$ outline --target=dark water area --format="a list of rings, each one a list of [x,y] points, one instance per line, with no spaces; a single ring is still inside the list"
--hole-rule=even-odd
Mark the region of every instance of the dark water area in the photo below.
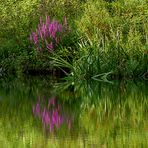
[[[148,83],[139,81],[134,82],[132,81],[116,81],[111,84],[107,83],[102,83],[94,81],[88,82],[76,82],[71,84],[66,82],[58,83],[57,80],[49,77],[30,77],[28,78],[14,78],[0,79],[0,147],[3,148],[107,148],[118,147],[144,148],[148,147]]]

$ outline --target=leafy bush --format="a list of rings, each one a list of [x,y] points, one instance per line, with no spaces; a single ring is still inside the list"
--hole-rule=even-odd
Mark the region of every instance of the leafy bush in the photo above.
[[[147,43],[148,28],[147,24],[148,10],[147,2],[146,0],[142,1],[134,1],[120,0],[115,2],[109,3],[102,0],[98,1],[94,0],[96,1],[89,1],[85,3],[84,8],[85,9],[83,15],[81,15],[81,19],[80,19],[76,21],[77,27],[80,33],[84,34],[82,35],[86,35],[92,40],[100,40],[100,38],[104,38],[106,42],[111,43],[109,42],[114,42],[122,44],[126,47],[129,47],[129,50],[133,48],[130,48],[134,46],[138,47],[142,46]],[[98,30],[98,33],[96,34],[95,30]]]

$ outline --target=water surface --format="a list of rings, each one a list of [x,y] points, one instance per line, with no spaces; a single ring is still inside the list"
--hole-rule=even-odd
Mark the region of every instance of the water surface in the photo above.
[[[133,82],[129,81],[119,82],[114,82],[113,84],[94,82],[96,81],[86,82],[80,82],[73,85],[66,83],[57,84],[56,81],[48,77],[32,77],[30,78],[9,78],[0,80],[0,147],[5,148],[47,148],[88,148],[96,148],[119,147],[144,148],[148,147],[148,86],[146,82]]]

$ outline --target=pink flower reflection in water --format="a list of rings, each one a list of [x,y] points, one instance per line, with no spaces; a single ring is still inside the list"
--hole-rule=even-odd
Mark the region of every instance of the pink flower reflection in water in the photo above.
[[[42,123],[44,127],[45,128],[50,130],[50,132],[52,132],[56,129],[58,129],[61,125],[66,124],[69,130],[71,127],[71,123],[72,123],[71,119],[67,114],[63,113],[61,109],[62,109],[61,105],[58,103],[57,102],[55,98],[51,98],[48,100],[48,104],[47,107],[44,103],[45,100],[41,99],[43,100],[40,99],[34,107],[33,105],[33,114],[41,120],[42,120]]]

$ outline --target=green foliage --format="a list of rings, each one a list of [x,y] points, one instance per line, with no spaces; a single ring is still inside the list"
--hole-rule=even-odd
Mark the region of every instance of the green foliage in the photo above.
[[[20,1],[8,1],[0,0],[0,17],[1,21],[0,28],[0,37],[1,51],[0,55],[1,57],[0,61],[1,71],[13,71],[20,74],[29,69],[37,69],[41,70],[46,69],[48,70],[52,68],[52,59],[55,66],[69,67],[71,71],[70,73],[75,75],[77,77],[87,79],[96,77],[100,79],[100,76],[104,75],[111,78],[129,78],[147,76],[148,68],[148,56],[147,52],[148,46],[148,9],[147,0],[98,0],[83,1],[77,0],[51,0],[39,1],[35,0],[31,1],[30,0]],[[68,37],[64,38],[60,46],[53,55],[47,53],[38,55],[30,45],[28,40],[30,32],[32,32],[37,25],[40,17],[43,17],[48,14],[52,19],[56,19],[62,22],[63,17],[67,17],[71,32]]]
[[[14,39],[18,42],[22,42],[21,38],[28,36],[29,30],[28,30],[31,25],[32,21],[31,20],[33,17],[37,17],[37,13],[36,16],[35,15],[35,10],[36,10],[38,5],[38,1],[36,0],[31,1],[31,0],[20,1],[12,0],[5,1],[1,0],[0,3],[1,14],[0,15],[1,22],[0,27],[0,32],[1,32],[0,36],[4,38],[10,39]]]
[[[84,48],[83,55],[79,53],[79,57],[89,57],[93,58],[92,63],[94,64],[90,64],[86,61],[81,65],[82,69],[88,69],[89,66],[97,73],[96,67],[100,67],[97,69],[101,72],[107,72],[114,71],[114,74],[120,77],[131,77],[135,76],[136,77],[140,76],[143,72],[148,70],[147,64],[148,62],[148,58],[146,53],[147,49],[148,42],[147,38],[148,34],[147,30],[148,30],[147,22],[148,14],[148,8],[146,0],[142,1],[133,1],[121,0],[110,3],[102,1],[89,1],[84,4],[84,12],[80,19],[76,20],[77,27],[80,34],[87,37],[84,42],[89,42],[89,44],[86,44]],[[92,51],[90,53],[90,47]],[[87,72],[90,74],[92,72]],[[99,60],[99,63],[96,62]]]

